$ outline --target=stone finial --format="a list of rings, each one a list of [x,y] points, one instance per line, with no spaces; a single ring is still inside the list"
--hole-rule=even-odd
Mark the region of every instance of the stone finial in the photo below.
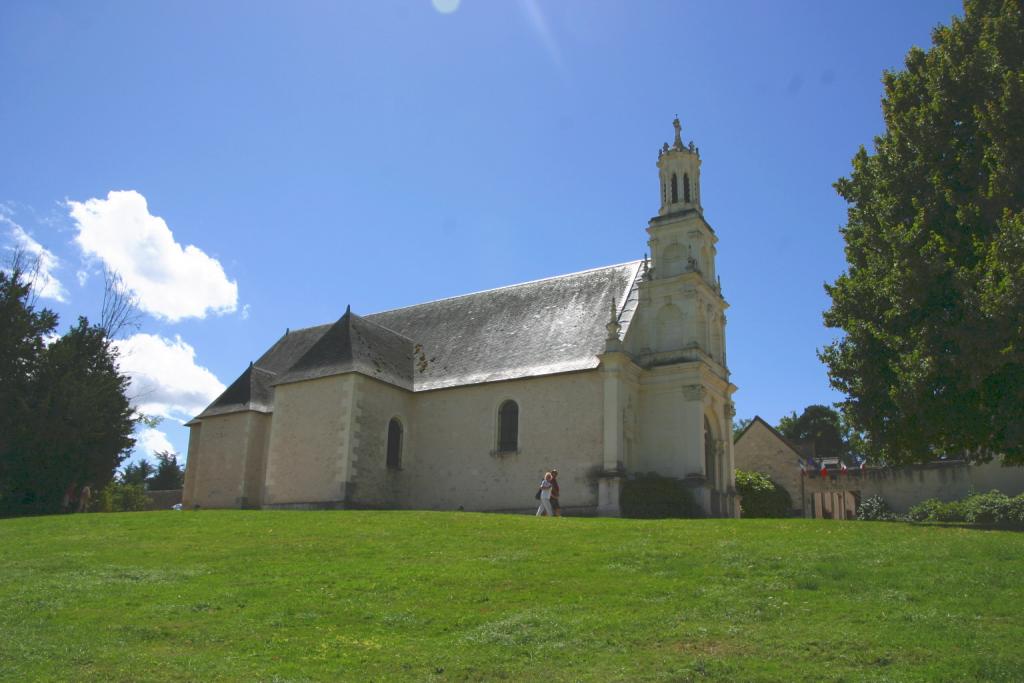
[[[351,310],[350,304],[347,304],[345,314],[346,315],[350,314]]]
[[[618,321],[617,305],[614,297],[612,297],[610,305],[610,316],[609,321],[606,325],[606,329],[608,333],[606,340],[606,351],[621,351],[621,342],[619,336],[621,327]]]
[[[677,114],[677,116],[673,121],[673,126],[675,131],[675,135],[673,145],[673,149],[678,150],[683,150],[684,148],[683,144],[681,140],[681,125]]]

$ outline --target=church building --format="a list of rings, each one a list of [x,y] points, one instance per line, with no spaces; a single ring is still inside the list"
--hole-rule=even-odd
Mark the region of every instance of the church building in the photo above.
[[[488,511],[532,511],[538,482],[546,470],[560,469],[561,505],[568,513],[618,515],[620,486],[632,475],[651,473],[682,479],[709,516],[738,516],[731,427],[734,410],[725,346],[726,305],[715,270],[716,234],[705,220],[701,203],[699,149],[682,141],[676,118],[674,144],[662,146],[657,160],[661,207],[647,229],[650,258],[367,315],[346,311],[336,322],[287,332],[190,423],[184,506],[263,508],[395,508]]]

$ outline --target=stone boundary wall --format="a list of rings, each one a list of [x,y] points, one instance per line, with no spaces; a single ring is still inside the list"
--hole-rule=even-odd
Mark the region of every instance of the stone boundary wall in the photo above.
[[[801,501],[805,516],[814,517],[812,502],[814,492],[852,491],[860,500],[877,495],[882,497],[893,511],[903,514],[920,501],[932,498],[948,501],[963,498],[973,492],[983,493],[995,489],[1010,496],[1024,493],[1024,467],[1004,467],[997,461],[979,465],[970,465],[962,461],[943,461],[928,464],[897,467],[869,467],[864,470],[850,469],[846,475],[831,471],[823,480],[818,473],[809,473],[803,480],[794,502]]]
[[[146,495],[148,500],[147,510],[169,510],[174,505],[182,502],[182,489],[172,490],[146,491]]]

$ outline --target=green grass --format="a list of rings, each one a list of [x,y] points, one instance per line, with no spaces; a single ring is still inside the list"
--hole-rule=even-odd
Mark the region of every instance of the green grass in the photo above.
[[[640,521],[417,512],[164,512],[0,520],[0,680],[192,681],[414,680],[609,681],[943,681],[1024,680],[1024,534],[895,524],[785,520]]]

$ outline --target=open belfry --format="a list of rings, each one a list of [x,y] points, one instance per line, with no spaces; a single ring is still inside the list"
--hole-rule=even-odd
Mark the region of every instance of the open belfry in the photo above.
[[[662,146],[657,159],[660,209],[647,228],[649,258],[362,316],[348,310],[334,323],[286,332],[192,422],[183,503],[190,507],[397,508],[532,511],[537,482],[544,470],[559,467],[563,509],[580,514],[618,515],[620,487],[628,477],[652,473],[682,479],[708,515],[738,517],[731,432],[733,391],[726,362],[725,303],[715,269],[717,235],[703,217],[699,149],[683,142],[677,118],[673,143]]]

